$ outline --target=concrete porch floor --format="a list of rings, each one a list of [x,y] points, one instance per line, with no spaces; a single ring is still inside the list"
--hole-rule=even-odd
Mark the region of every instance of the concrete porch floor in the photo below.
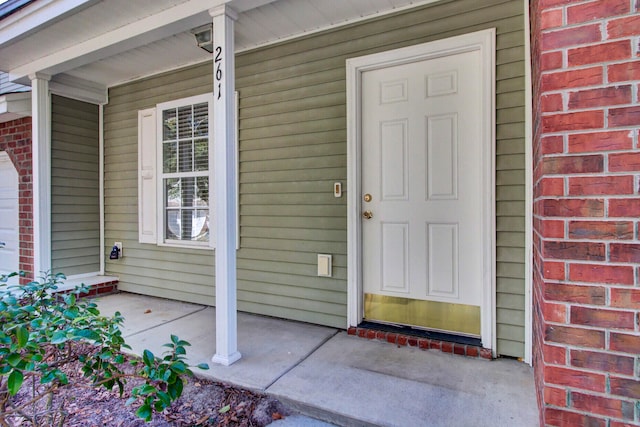
[[[358,426],[539,426],[532,370],[528,365],[511,360],[486,361],[408,347],[396,347],[387,343],[362,339],[337,329],[241,313],[238,317],[238,346],[243,358],[229,367],[213,364],[211,358],[215,352],[215,308],[133,294],[121,293],[102,297],[96,300],[102,314],[111,315],[118,310],[125,318],[123,334],[135,353],[139,354],[146,348],[160,356],[172,333],[193,344],[187,350],[190,364],[209,363],[210,370],[196,372],[201,376],[270,394],[306,415],[339,425]],[[284,420],[290,426],[299,425],[314,426],[327,425],[304,417]]]

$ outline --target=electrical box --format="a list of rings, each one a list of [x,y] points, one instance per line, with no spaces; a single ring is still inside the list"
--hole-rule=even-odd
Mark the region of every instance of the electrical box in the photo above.
[[[317,254],[317,275],[321,277],[332,277],[332,255],[326,254]]]

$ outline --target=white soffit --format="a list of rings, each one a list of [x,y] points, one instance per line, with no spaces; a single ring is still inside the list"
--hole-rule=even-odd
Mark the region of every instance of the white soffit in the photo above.
[[[411,6],[429,3],[436,1],[394,0],[280,0],[242,13],[235,27],[236,33],[236,50],[240,51],[326,29],[368,18],[378,14],[391,12]]]
[[[98,2],[95,4],[41,29],[35,35],[21,39],[7,46],[2,46],[2,66],[9,69],[13,69],[39,58],[49,55],[54,52],[71,47],[140,20],[145,17],[153,15],[178,4],[186,2],[187,0],[110,0]]]
[[[117,55],[111,56],[68,71],[66,74],[83,79],[99,82],[108,87],[118,83],[137,79],[146,76],[196,63],[202,62],[211,58],[210,54],[196,46],[194,36],[188,32],[178,34]]]
[[[211,55],[196,46],[194,38],[190,31],[193,27],[211,22],[211,18],[202,5],[226,2],[240,11],[235,27],[236,51],[243,51],[404,9],[438,1],[434,0],[222,0],[214,1],[190,0],[104,0],[85,7],[77,13],[58,21],[27,37],[0,47],[0,69],[10,72],[19,70],[13,77],[22,76],[20,82],[25,83],[24,72],[32,67],[54,74],[60,73],[99,84],[106,87],[211,59]],[[137,29],[137,22],[152,28],[151,20],[167,11],[190,9],[191,15],[155,31],[135,35],[130,41],[122,40],[123,28]],[[86,49],[92,44],[106,43],[104,48]],[[203,9],[201,13],[191,13],[199,8]],[[78,58],[72,57],[77,50]],[[0,25],[0,43],[2,30]],[[36,64],[43,64],[41,69]]]

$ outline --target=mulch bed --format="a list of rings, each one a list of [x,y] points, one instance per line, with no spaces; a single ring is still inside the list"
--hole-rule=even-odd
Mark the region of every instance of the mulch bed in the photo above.
[[[232,426],[261,427],[287,415],[288,411],[280,402],[273,398],[246,390],[208,380],[196,378],[189,378],[182,395],[173,405],[161,413],[155,414],[151,422],[146,423],[135,415],[140,403],[125,405],[133,387],[140,384],[141,380],[129,380],[125,386],[124,395],[120,397],[116,386],[113,390],[92,387],[89,381],[82,377],[79,363],[66,366],[64,370],[73,386],[65,386],[57,389],[53,396],[52,407],[62,409],[64,416],[61,424],[59,416],[54,425],[68,427],[89,427],[98,426],[121,427],[135,427],[150,426],[154,427],[177,426]],[[32,382],[30,378],[15,397],[16,402],[29,402],[32,398]],[[24,418],[18,417],[11,420],[13,427],[34,425]],[[46,399],[41,399],[35,409],[42,412]],[[43,426],[51,425],[51,421],[39,420],[36,425]],[[34,386],[38,386],[36,379]],[[224,410],[228,404],[228,410]]]

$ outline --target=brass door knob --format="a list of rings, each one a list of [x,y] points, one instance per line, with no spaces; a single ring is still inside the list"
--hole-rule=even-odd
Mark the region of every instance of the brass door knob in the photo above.
[[[370,211],[364,211],[363,213],[363,217],[367,219],[371,219],[373,216],[372,212]]]
[[[363,197],[364,201],[367,202],[371,202],[372,198],[371,194],[365,194]]]

